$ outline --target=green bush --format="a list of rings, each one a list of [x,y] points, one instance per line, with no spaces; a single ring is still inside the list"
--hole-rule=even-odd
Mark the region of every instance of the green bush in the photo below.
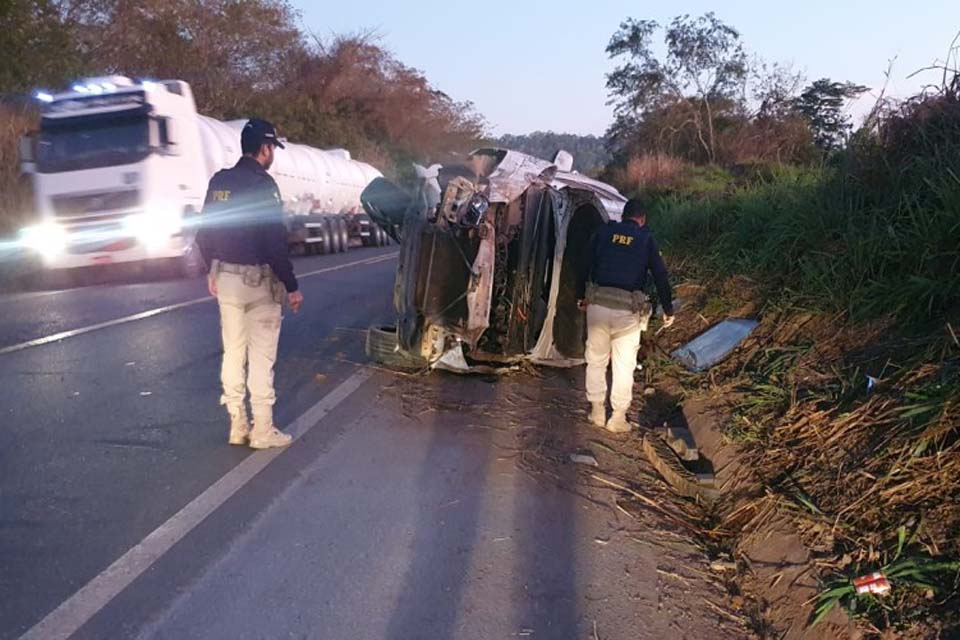
[[[681,255],[704,274],[727,276],[742,272],[762,282],[771,296],[793,295],[812,308],[848,311],[854,319],[893,314],[908,322],[933,318],[956,306],[960,294],[960,180],[951,173],[930,177],[923,205],[906,196],[889,209],[868,204],[848,178],[835,169],[785,169],[765,183],[737,189],[728,195],[699,199],[677,196],[661,201],[654,217],[657,232],[666,251]]]

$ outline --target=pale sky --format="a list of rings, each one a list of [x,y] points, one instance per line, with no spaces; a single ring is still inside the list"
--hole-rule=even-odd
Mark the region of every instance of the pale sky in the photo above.
[[[434,86],[458,100],[471,100],[488,122],[493,133],[527,133],[534,130],[602,134],[612,119],[611,110],[606,104],[605,74],[614,67],[603,50],[623,19],[630,17],[668,22],[678,14],[698,15],[713,10],[720,19],[740,30],[747,51],[769,62],[791,63],[811,81],[824,76],[839,81],[849,80],[872,87],[874,96],[884,85],[888,62],[896,57],[887,95],[906,96],[941,77],[935,73],[907,79],[912,72],[945,58],[951,42],[960,30],[960,4],[955,0],[816,1],[784,3],[750,1],[714,3],[700,1],[646,2],[613,0],[571,1],[489,0],[485,2],[458,2],[454,0],[421,0],[417,3],[349,0],[321,3],[293,0],[301,10],[303,26],[319,36],[372,29],[381,35],[381,43],[406,64],[423,71]],[[854,109],[856,113],[865,112],[874,99],[866,96]]]

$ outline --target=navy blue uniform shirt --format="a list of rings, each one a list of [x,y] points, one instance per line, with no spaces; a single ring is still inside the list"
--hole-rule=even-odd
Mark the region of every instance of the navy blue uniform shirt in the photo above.
[[[672,295],[665,264],[649,228],[628,220],[621,222],[611,222],[597,229],[592,238],[586,254],[587,264],[578,283],[577,299],[584,299],[587,281],[606,287],[611,287],[633,292],[644,290],[648,272],[653,275],[659,301],[667,315],[673,315]]]
[[[289,256],[287,230],[284,223],[280,193],[275,181],[259,163],[251,157],[243,156],[233,168],[218,171],[210,181],[196,241],[207,266],[215,259],[229,263],[244,265],[268,265],[289,293],[299,288]]]

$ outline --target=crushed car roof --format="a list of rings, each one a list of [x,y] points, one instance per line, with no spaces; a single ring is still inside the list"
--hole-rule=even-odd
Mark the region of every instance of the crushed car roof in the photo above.
[[[593,192],[599,199],[609,216],[619,220],[626,198],[611,186],[576,172],[560,171],[556,164],[518,151],[499,148],[479,148],[468,154],[472,158],[478,156],[489,156],[501,158],[491,173],[486,176],[490,186],[488,196],[490,201],[496,203],[510,202],[517,198],[534,182],[544,182],[559,190],[568,188]]]

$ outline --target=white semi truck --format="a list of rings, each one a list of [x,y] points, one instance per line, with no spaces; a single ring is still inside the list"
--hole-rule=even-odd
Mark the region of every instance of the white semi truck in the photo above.
[[[198,114],[190,87],[184,81],[136,81],[120,76],[83,79],[65,93],[36,93],[42,108],[39,132],[22,143],[21,154],[24,171],[32,175],[39,223],[22,231],[22,244],[38,253],[46,269],[72,270],[95,265],[161,260],[176,263],[187,275],[198,272],[201,263],[192,238],[201,214],[208,180],[217,170],[234,165],[241,154],[239,141],[244,120],[223,122]],[[285,150],[279,150],[270,172],[280,187],[293,253],[344,252],[353,239],[366,246],[386,244],[388,238],[363,212],[359,194],[380,172],[367,164],[353,160],[346,150],[323,150],[287,142]]]

